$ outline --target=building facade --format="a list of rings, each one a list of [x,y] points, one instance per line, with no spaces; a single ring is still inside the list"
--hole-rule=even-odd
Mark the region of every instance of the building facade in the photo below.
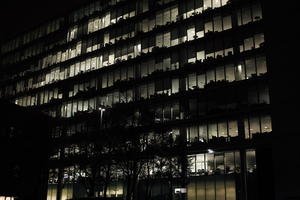
[[[268,43],[265,39],[266,26],[265,13],[266,3],[261,0],[99,0],[90,2],[66,15],[55,18],[46,23],[16,37],[1,46],[1,74],[0,97],[21,106],[33,108],[53,117],[56,122],[52,129],[53,149],[49,158],[48,189],[43,198],[49,200],[62,200],[92,197],[111,197],[131,199],[158,199],[221,200],[262,199],[262,194],[271,196],[273,191],[272,187],[266,187],[259,180],[269,176],[266,172],[271,162],[268,158],[269,138],[273,135],[270,93],[270,67],[268,60]]]

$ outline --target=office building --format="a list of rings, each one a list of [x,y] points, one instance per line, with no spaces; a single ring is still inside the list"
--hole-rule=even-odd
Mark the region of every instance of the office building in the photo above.
[[[167,199],[212,200],[273,199],[275,186],[266,184],[272,177],[272,140],[274,133],[272,119],[272,61],[272,38],[268,39],[271,12],[267,1],[257,0],[95,0],[84,4],[63,16],[53,18],[47,22],[15,37],[1,46],[1,74],[0,97],[18,105],[34,109],[53,117],[55,122],[51,129],[52,144],[53,148],[49,157],[48,188],[44,195],[45,200],[60,200],[101,197],[111,197],[129,199]]]

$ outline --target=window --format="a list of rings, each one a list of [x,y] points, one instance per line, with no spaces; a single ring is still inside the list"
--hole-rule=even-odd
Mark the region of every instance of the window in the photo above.
[[[245,136],[247,139],[252,138],[253,134],[264,133],[271,132],[272,130],[271,117],[268,115],[263,115],[261,116],[252,116],[248,118],[245,118],[244,122],[245,132]]]
[[[196,75],[194,72],[193,74],[189,74],[188,77],[188,85],[189,89],[194,89],[195,86],[196,88],[197,84]]]
[[[213,31],[217,32],[221,32],[222,30],[222,20],[221,16],[215,16],[213,19],[214,30]],[[221,0],[217,0],[215,1],[219,1]],[[214,1],[216,0],[212,0]]]
[[[270,104],[269,94],[269,90],[268,86],[264,85],[262,86],[260,86],[259,89],[259,103]]]
[[[198,142],[198,127],[196,126],[192,126],[190,127],[189,127],[188,132],[189,138],[188,136],[188,141],[193,142]]]
[[[257,72],[258,75],[261,75],[267,72],[266,57],[264,56],[260,56],[256,58]]]
[[[163,34],[157,34],[156,37],[156,46],[161,48],[162,47],[163,39]]]
[[[68,41],[70,41],[76,38],[77,38],[78,26],[77,25],[75,26],[69,30],[68,37]]]
[[[250,134],[255,134],[260,132],[260,125],[259,118],[257,117],[252,117],[249,119],[250,129]]]
[[[199,39],[200,38],[204,37],[204,31],[203,22],[201,21],[196,21],[195,29],[196,33],[196,35]]]
[[[111,15],[110,17],[110,12],[108,12],[105,14],[104,21],[104,27],[106,27],[110,25],[110,19]]]
[[[204,10],[205,10],[212,7],[212,3],[211,0],[203,0],[204,2]]]
[[[255,150],[247,150],[246,153],[246,160],[247,172],[250,173],[254,172],[254,171],[256,168],[256,154]]]
[[[171,6],[171,21],[175,22],[178,15],[178,10],[177,6],[173,6],[172,8]]]
[[[229,1],[230,0],[222,0],[222,6],[226,5]]]
[[[155,84],[154,83],[150,83],[149,85],[148,83],[148,96],[150,97],[154,95],[155,93]]]
[[[176,120],[180,119],[180,109],[179,104],[180,103],[177,102],[173,103],[172,108],[172,117],[175,121]]]
[[[232,28],[231,16],[227,16],[223,17],[223,30],[227,30]]]
[[[254,35],[254,39],[255,47],[256,48],[262,47],[261,46],[264,42],[264,35],[265,34],[262,33]]]
[[[190,25],[187,31],[187,39],[188,41],[193,40],[194,40],[195,34],[195,27],[192,25],[191,27]]]
[[[108,75],[108,87],[112,86],[112,84],[113,86],[114,76],[113,72],[109,72]]]
[[[212,0],[213,2],[213,8],[216,8],[221,6],[221,0]]]
[[[205,29],[205,33],[212,32],[213,30],[213,23],[210,21],[206,22],[204,25]]]
[[[258,104],[258,96],[256,87],[252,87],[248,88],[248,104]]]
[[[251,37],[244,39],[244,51],[245,51],[249,50],[254,49],[254,42],[252,37]]]
[[[219,122],[218,125],[218,136],[221,137],[227,137],[228,136],[227,131],[227,122],[226,122],[222,121],[224,122]]]
[[[246,8],[242,8],[242,23],[245,24],[246,24],[252,21],[251,14],[251,9],[248,7],[244,7]]]
[[[160,26],[163,25],[163,13],[164,12],[160,11],[156,14],[156,26]]]
[[[261,128],[263,133],[271,132],[272,130],[271,117],[267,115],[265,115],[261,117]]]
[[[173,78],[172,81],[172,94],[178,93],[179,91],[179,79],[177,78]]]
[[[245,69],[244,64],[241,63],[239,64],[235,67],[235,80],[239,81],[240,80],[244,80],[245,78]]]
[[[215,82],[215,71],[214,70],[210,70],[206,72],[207,84],[211,82]]]
[[[134,48],[134,53],[135,57],[139,55],[140,55],[141,51],[141,43],[139,43],[135,45]]]
[[[246,70],[247,75],[246,76],[247,79],[253,77],[251,76],[256,75],[255,60],[254,58],[250,58],[252,59],[247,59],[245,60]]]
[[[88,23],[88,33],[90,33],[94,32],[94,23],[93,19],[90,19]]]
[[[188,63],[194,63],[196,60],[196,56],[195,47],[193,46],[189,46],[191,47],[187,49]]]
[[[103,43],[106,44],[108,44],[110,40],[109,39],[109,33],[104,33],[104,39]]]
[[[200,125],[199,128],[199,141],[206,142],[208,140],[207,127],[206,125]]]
[[[244,25],[250,22],[256,21],[262,19],[262,15],[261,6],[259,3],[254,3],[256,4],[249,5],[243,8],[238,10],[237,15],[238,21],[238,25]],[[251,12],[252,10],[252,14]]]
[[[199,88],[204,88],[206,82],[205,78],[205,74],[199,74],[197,77],[197,84]]]
[[[171,32],[171,46],[177,45],[179,42],[179,38],[178,40],[179,36],[179,32],[177,28],[173,28]]]
[[[226,173],[227,174],[231,174],[239,171],[240,163],[240,155],[238,151],[232,151],[234,152],[228,151],[230,152],[225,152],[205,153],[193,155],[188,155],[191,160],[190,166],[191,168],[191,175],[194,176],[201,176],[206,175],[202,178],[197,180],[206,180],[207,182],[208,175],[216,174],[217,175],[221,173],[222,174]],[[222,180],[218,180],[218,176],[215,176],[208,180],[214,180],[222,182],[224,183],[224,179],[223,178],[225,178],[226,179],[231,176],[224,177],[223,176]],[[210,192],[215,192],[215,186],[212,187]],[[225,199],[225,194],[220,195]],[[194,180],[196,179],[192,179],[190,180]],[[215,185],[215,183],[212,184]]]
[[[109,52],[108,66],[109,65],[110,65],[114,64],[115,58],[115,54],[114,49],[111,49]]]
[[[163,60],[163,70],[166,71],[170,70],[171,68],[171,59],[167,54],[166,56]]]
[[[254,21],[262,19],[262,12],[260,3],[255,3],[257,4],[253,4],[252,7],[252,11],[253,19]]]
[[[205,52],[203,51],[198,51],[197,54],[197,60],[202,61],[205,59]]]
[[[171,13],[171,12],[169,8],[167,9],[165,9],[163,13],[163,23],[164,25],[171,21],[171,17],[170,19],[171,15],[170,17]]]
[[[217,137],[217,123],[210,123],[208,126],[209,139],[214,139],[212,138]]]
[[[238,128],[237,121],[235,120],[231,120],[228,122],[228,126],[229,136],[234,137],[238,136]]]
[[[220,81],[225,80],[224,67],[222,66],[218,66],[220,67],[216,67],[216,81]]]
[[[166,32],[168,33],[165,33],[163,37],[165,37],[163,39],[164,43],[163,41],[163,46],[168,47],[172,46],[171,45],[171,40],[170,42],[171,37],[171,33],[170,32]]]
[[[82,42],[81,41],[77,43],[76,48],[76,56],[77,56],[81,54]]]

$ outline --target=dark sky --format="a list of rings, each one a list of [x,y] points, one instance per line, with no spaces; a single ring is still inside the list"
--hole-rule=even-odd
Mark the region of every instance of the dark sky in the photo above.
[[[57,16],[64,13],[74,7],[76,7],[84,2],[86,2],[89,0],[42,0],[38,1],[28,0],[0,0],[0,21],[1,25],[0,30],[0,41],[3,41],[14,36],[18,32],[27,30],[32,27],[39,24],[47,19],[52,18],[52,16]]]

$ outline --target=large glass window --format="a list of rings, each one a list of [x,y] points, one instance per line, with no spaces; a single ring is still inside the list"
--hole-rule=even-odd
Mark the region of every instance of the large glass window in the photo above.
[[[212,8],[212,4],[211,0],[203,0],[204,11],[205,10],[209,8]]]
[[[258,76],[259,75],[263,74],[267,72],[267,67],[266,60],[265,56],[260,56],[256,58],[257,72]]]
[[[261,85],[263,86],[259,86],[259,103],[263,104],[263,103],[265,104],[269,104],[270,102],[269,93],[269,89],[267,85]]]
[[[216,8],[221,6],[221,0],[212,0],[213,6],[213,8]]]
[[[256,154],[255,150],[247,150],[246,153],[246,162],[247,172],[250,173],[254,172],[254,171],[256,168]]]
[[[193,25],[189,26],[189,28],[187,30],[187,35],[188,41],[193,40],[194,40],[195,34],[195,29],[194,25]]]
[[[218,125],[218,136],[221,137],[227,137],[228,136],[227,131],[227,122],[226,122],[222,121],[224,122],[219,122]]]
[[[191,160],[190,164],[191,170],[191,175],[193,176],[210,175],[216,174],[214,175],[225,174],[230,174],[234,173],[239,172],[240,166],[240,155],[238,151],[230,151],[226,152],[220,152],[204,153],[193,155],[188,155]]]
[[[160,26],[163,25],[163,13],[164,12],[160,11],[156,14],[156,26]]]
[[[229,121],[228,122],[228,126],[229,136],[234,137],[238,136],[238,128],[237,121],[235,120],[231,120]]]
[[[267,115],[265,115],[261,117],[261,128],[263,133],[266,132],[271,132],[272,130],[271,117]]]
[[[193,88],[197,86],[196,75],[196,73],[192,73],[194,74],[189,74],[188,76],[188,80],[189,86],[188,84],[189,89],[195,89]]]
[[[220,81],[225,80],[224,67],[225,66],[218,66],[220,67],[216,67],[216,81]]]
[[[217,32],[221,32],[222,30],[222,20],[221,16],[215,16],[213,19],[213,24],[214,26],[213,31]],[[220,0],[216,0],[218,1]]]
[[[209,139],[212,139],[218,136],[217,133],[217,123],[209,123],[208,126]]]
[[[251,12],[251,11],[250,7],[245,7],[243,8],[242,9],[242,23],[245,24],[246,24],[252,21]]]
[[[263,33],[259,33],[259,34],[254,35],[254,38],[255,48],[259,48],[264,42],[264,34]]]
[[[254,42],[252,37],[250,37],[245,39],[244,40],[244,50],[246,51],[254,49]]]
[[[204,88],[206,81],[205,74],[199,74],[197,77],[197,84],[199,88]]]
[[[213,25],[212,21],[209,21],[204,24],[205,32],[206,33],[214,31],[213,30]]]
[[[245,78],[245,68],[243,63],[238,64],[235,68],[235,80],[244,80]]]
[[[253,77],[251,76],[256,75],[255,60],[254,58],[250,58],[252,59],[247,59],[245,60],[246,70],[246,75],[247,73],[246,77],[247,79]]]
[[[260,3],[255,3],[257,4],[253,4],[252,7],[252,13],[254,21],[262,19],[262,12]]]

